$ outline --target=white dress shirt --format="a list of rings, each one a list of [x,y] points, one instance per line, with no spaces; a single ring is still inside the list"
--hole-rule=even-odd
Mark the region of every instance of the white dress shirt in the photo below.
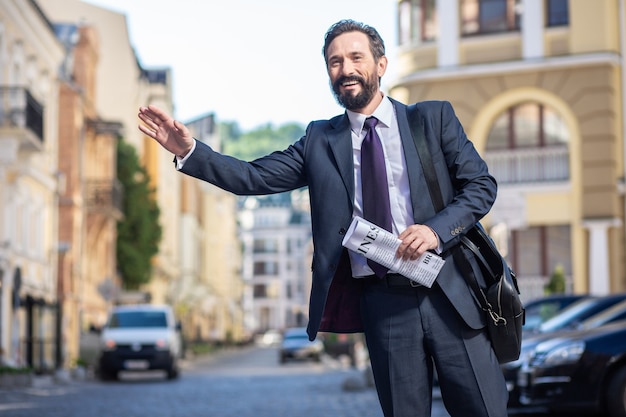
[[[413,224],[413,214],[407,170],[394,106],[388,98],[384,97],[381,103],[372,115],[359,114],[348,110],[347,114],[350,121],[353,153],[355,187],[354,216],[363,216],[361,173],[361,144],[367,131],[363,128],[366,117],[375,116],[379,121],[375,128],[382,142],[386,167],[392,218],[392,233],[398,235],[405,230],[408,226]],[[350,250],[349,252],[353,276],[358,277],[372,275],[373,271],[369,268],[365,257]]]

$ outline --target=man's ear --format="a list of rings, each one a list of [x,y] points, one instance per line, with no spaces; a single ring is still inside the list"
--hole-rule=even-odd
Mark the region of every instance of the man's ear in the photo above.
[[[377,73],[379,78],[383,76],[385,74],[388,62],[387,57],[383,55],[378,61],[377,64]]]

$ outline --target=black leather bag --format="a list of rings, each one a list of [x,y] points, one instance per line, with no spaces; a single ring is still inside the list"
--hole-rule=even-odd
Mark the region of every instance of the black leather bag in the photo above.
[[[461,242],[452,252],[455,264],[462,272],[464,277],[476,296],[478,302],[486,314],[487,328],[491,343],[499,363],[511,362],[519,358],[521,348],[522,330],[525,316],[515,275],[497,249],[493,241],[479,222],[461,237]],[[413,137],[424,172],[433,204],[437,212],[443,209],[443,201],[436,173],[425,138],[422,118],[416,106],[412,105],[407,107],[407,115],[411,128]],[[475,273],[480,272],[487,287],[481,287]],[[476,259],[480,271],[475,271],[470,261],[470,257]]]
[[[486,289],[480,287],[469,262],[462,252],[458,251],[452,255],[458,267],[462,269],[464,276],[476,295],[482,308],[487,314],[487,328],[493,349],[500,363],[510,362],[518,359],[520,354],[522,337],[522,331],[525,315],[516,278],[514,273],[498,251],[494,243],[479,223],[464,235],[461,239],[461,244],[470,251],[477,260],[486,284]]]

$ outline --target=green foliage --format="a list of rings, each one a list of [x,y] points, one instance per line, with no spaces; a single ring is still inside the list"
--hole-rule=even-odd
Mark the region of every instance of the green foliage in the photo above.
[[[565,293],[565,274],[564,269],[562,265],[557,265],[554,270],[552,274],[548,283],[544,287],[544,291],[545,295],[556,294],[560,294]]]
[[[135,148],[122,141],[118,141],[118,155],[117,177],[124,187],[123,218],[117,225],[117,263],[122,279],[124,288],[128,290],[138,290],[141,285],[149,282],[151,274],[151,259],[158,251],[158,246],[161,239],[162,229],[159,223],[160,211],[154,197],[154,189],[150,187],[149,177],[145,169],[141,166]]]
[[[287,123],[275,129],[271,124],[264,125],[245,133],[241,134],[236,124],[233,123],[221,124],[220,130],[222,135],[225,153],[241,159],[249,161],[265,155],[277,150],[283,150],[303,136],[305,132],[304,128],[300,124],[294,123]]]
[[[2,365],[4,366],[0,366],[0,374],[9,374],[13,375],[20,374],[29,374],[33,372],[31,368],[29,367],[16,367],[8,366]]]

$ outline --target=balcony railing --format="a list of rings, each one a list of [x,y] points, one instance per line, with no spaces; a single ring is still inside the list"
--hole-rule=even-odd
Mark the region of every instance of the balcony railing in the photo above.
[[[44,137],[43,134],[43,106],[37,101],[33,97],[25,87],[18,87],[0,86],[0,128],[13,128],[26,129],[32,132],[34,136],[39,142],[43,142]]]
[[[116,180],[106,181],[108,180],[88,180],[85,184],[86,206],[91,211],[96,211],[113,212],[118,215],[122,213],[123,189],[122,185]]]
[[[554,182],[567,181],[570,175],[569,164],[569,152],[567,146],[560,146],[556,147],[534,148],[509,150],[487,151],[485,154],[485,159],[489,167],[490,172],[497,180],[499,184]]]

